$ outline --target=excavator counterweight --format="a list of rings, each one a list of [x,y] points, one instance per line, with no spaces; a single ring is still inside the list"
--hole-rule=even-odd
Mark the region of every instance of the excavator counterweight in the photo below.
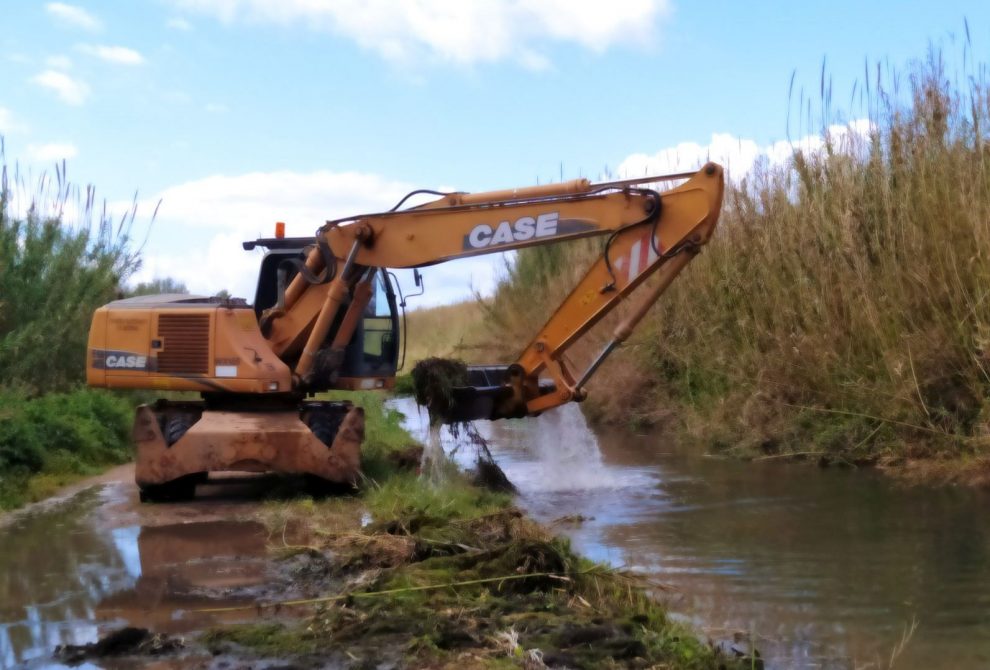
[[[401,208],[409,196],[391,210],[328,221],[313,238],[273,238],[245,242],[245,248],[265,247],[254,301],[177,295],[140,297],[112,302],[94,313],[87,354],[87,380],[91,386],[199,393],[199,400],[163,400],[138,408],[134,430],[137,453],[137,482],[145,498],[176,498],[190,495],[210,471],[270,471],[305,474],[317,481],[349,485],[359,478],[363,412],[346,402],[321,399],[319,393],[336,390],[385,390],[393,388],[400,355],[400,317],[392,268],[418,268],[451,260],[594,236],[603,237],[602,253],[513,363],[468,368],[464,384],[454,387],[449,421],[527,417],[585,397],[585,385],[605,358],[625,340],[654,303],[711,236],[719,216],[723,191],[722,168],[710,162],[697,172],[595,184],[582,179],[560,184],[471,194],[450,192],[422,205]],[[564,354],[605,315],[633,300],[600,355],[584,370],[572,370]],[[659,275],[649,288],[636,290],[653,275]],[[675,184],[663,191],[648,187],[656,183]]]

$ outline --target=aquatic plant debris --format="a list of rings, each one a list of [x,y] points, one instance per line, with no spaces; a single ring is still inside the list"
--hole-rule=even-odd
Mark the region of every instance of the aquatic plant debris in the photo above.
[[[443,423],[449,424],[451,433],[455,438],[463,434],[476,450],[474,484],[499,492],[517,493],[518,490],[495,460],[485,439],[471,422],[451,421],[454,405],[453,388],[466,385],[468,380],[468,369],[465,363],[458,360],[433,357],[423,360],[416,364],[411,373],[416,401],[427,409],[430,425],[430,438],[422,459],[422,471],[434,482],[442,481],[442,448],[439,442],[439,425]]]
[[[459,426],[469,440],[476,447],[476,455],[474,484],[498,492],[517,494],[518,490],[495,460],[490,450],[487,440],[482,436],[473,423],[464,423]]]
[[[411,372],[416,402],[427,409],[432,426],[449,421],[454,407],[453,388],[467,384],[468,376],[467,364],[458,360],[433,357],[419,361]]]

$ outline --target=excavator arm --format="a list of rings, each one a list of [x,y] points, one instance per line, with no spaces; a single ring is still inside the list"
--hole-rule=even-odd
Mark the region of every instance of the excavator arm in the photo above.
[[[263,329],[275,352],[293,366],[295,383],[304,388],[313,383],[315,372],[336,365],[368,301],[375,272],[381,268],[416,268],[456,259],[599,235],[607,236],[603,252],[511,366],[480,368],[471,385],[454,390],[459,409],[451,419],[518,417],[535,414],[585,396],[584,386],[607,355],[626,339],[652,305],[711,236],[720,213],[724,181],[722,167],[710,162],[697,172],[595,184],[582,179],[555,185],[476,194],[452,193],[421,206],[330,221],[318,231],[317,242],[307,256],[305,266],[262,319]],[[641,296],[614,331],[611,340],[587,369],[578,372],[569,367],[564,354],[593,326],[631,296],[654,273],[660,276]],[[661,192],[643,185],[677,181],[681,184]],[[540,383],[541,376],[553,384]]]

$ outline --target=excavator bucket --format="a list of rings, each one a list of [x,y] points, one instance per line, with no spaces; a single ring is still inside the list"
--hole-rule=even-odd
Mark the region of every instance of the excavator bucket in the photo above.
[[[456,361],[445,362],[441,359],[432,359],[451,366],[461,365],[463,384],[438,388],[438,379],[444,375],[432,374],[420,383],[424,385],[418,396],[429,407],[434,418],[442,423],[454,424],[479,420],[493,420],[509,418],[521,418],[529,415],[521,386],[521,378],[513,366],[493,365],[464,366]],[[533,387],[532,392],[538,395],[552,393],[556,388],[550,383],[544,382]],[[442,397],[431,399],[430,395]]]
[[[196,483],[203,481],[207,473],[220,471],[269,472],[310,475],[331,483],[350,485],[356,483],[360,470],[360,448],[364,432],[364,411],[349,404],[344,408],[338,408],[339,417],[334,421],[310,418],[307,424],[299,411],[214,411],[207,409],[176,440],[170,429],[173,419],[166,408],[143,405],[137,409],[133,435],[137,450],[136,481],[147,499],[191,497]]]

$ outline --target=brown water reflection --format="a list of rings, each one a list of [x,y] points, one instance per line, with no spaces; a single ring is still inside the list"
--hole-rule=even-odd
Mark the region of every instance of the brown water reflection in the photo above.
[[[917,630],[895,667],[907,669],[990,667],[990,519],[984,513],[990,503],[988,492],[951,488],[908,488],[868,470],[851,472],[774,464],[748,464],[704,458],[675,448],[661,435],[639,436],[621,432],[591,434],[576,408],[562,408],[558,416],[482,426],[507,474],[522,489],[521,503],[544,522],[575,513],[595,518],[580,525],[559,525],[581,551],[594,558],[649,573],[670,587],[662,593],[677,614],[696,623],[717,639],[754,638],[772,668],[850,668],[885,667],[905,628],[916,622]],[[422,430],[419,414],[411,403],[399,403],[414,430]]]
[[[251,521],[216,520],[148,526],[131,525],[118,528],[105,523],[104,513],[130,496],[130,485],[120,483],[101,489],[89,489],[68,500],[19,515],[0,528],[0,668],[25,667],[56,667],[50,655],[57,644],[92,642],[105,629],[126,624],[151,628],[157,632],[182,633],[200,629],[216,621],[218,615],[192,612],[199,608],[253,603],[256,587],[266,581],[266,532],[261,524]]]

